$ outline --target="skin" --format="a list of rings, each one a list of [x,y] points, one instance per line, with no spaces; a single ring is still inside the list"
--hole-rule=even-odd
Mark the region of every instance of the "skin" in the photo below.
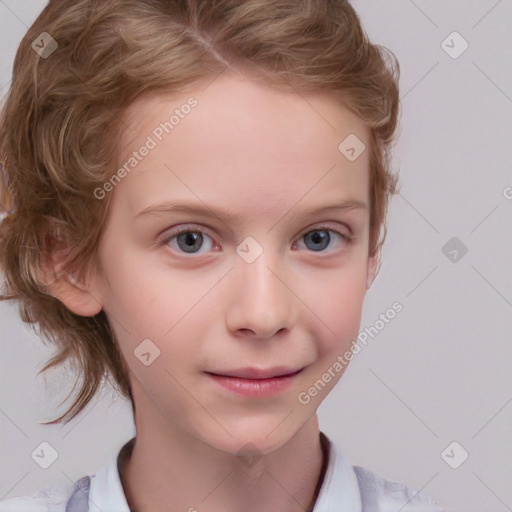
[[[137,441],[121,479],[130,506],[139,511],[186,510],[240,512],[271,510],[302,512],[311,508],[323,461],[316,410],[342,375],[342,370],[306,405],[301,404],[296,396],[313,385],[354,342],[358,333],[364,296],[375,275],[376,257],[369,258],[369,161],[370,133],[367,127],[328,92],[307,93],[281,92],[243,76],[229,72],[219,76],[205,88],[196,87],[181,96],[155,95],[138,99],[125,114],[127,126],[121,150],[125,156],[141,146],[156,127],[193,95],[199,104],[114,188],[110,214],[99,249],[101,267],[93,270],[85,283],[55,283],[53,293],[77,314],[90,315],[106,310],[129,368],[136,409]],[[286,390],[269,397],[245,397],[223,389],[205,373],[248,367],[271,368],[277,366],[303,369]],[[145,208],[170,200],[187,201],[212,209],[225,208],[234,218],[172,212],[134,217]],[[185,227],[204,233],[193,254],[184,252],[170,228]],[[337,148],[351,132],[365,143],[367,149],[352,163]],[[143,339],[150,339],[161,354],[147,367],[133,354]],[[249,264],[235,250],[250,235],[264,249],[261,255]],[[357,200],[367,207],[305,215],[307,209]],[[330,239],[316,251],[314,242],[302,236],[315,230],[329,229]],[[242,456],[256,449],[262,457],[250,466]]]

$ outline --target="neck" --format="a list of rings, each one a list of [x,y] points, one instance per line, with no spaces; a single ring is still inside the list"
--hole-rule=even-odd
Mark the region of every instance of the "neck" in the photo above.
[[[175,510],[185,510],[191,512],[212,512],[220,510],[227,512],[255,512],[265,510],[278,510],[288,512],[308,512],[313,509],[327,466],[328,455],[321,441],[316,415],[311,417],[289,442],[277,449],[256,459],[242,458],[215,448],[187,435],[169,435],[172,430],[167,429],[146,431],[138,426],[136,441],[127,447],[126,457],[120,469],[123,488],[131,511],[142,512],[167,512]]]

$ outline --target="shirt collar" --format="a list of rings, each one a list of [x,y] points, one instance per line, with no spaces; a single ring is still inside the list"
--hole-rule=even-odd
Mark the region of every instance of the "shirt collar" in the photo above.
[[[121,453],[125,453],[127,446],[133,443],[135,438],[133,438],[120,449],[118,453],[112,456],[104,467],[91,477],[89,496],[89,508],[88,512],[130,512],[130,510],[123,489],[119,473],[118,464],[121,460]]]
[[[339,448],[322,433],[321,434],[328,445],[329,457],[327,469],[314,507],[313,512],[336,512],[340,510],[349,510],[353,512],[362,512],[361,497],[357,477],[352,466]],[[130,512],[121,482],[119,471],[119,465],[123,456],[129,451],[133,444],[135,438],[132,438],[113,456],[108,461],[106,465],[91,478],[89,497],[90,508],[88,512]]]
[[[312,512],[337,512],[340,510],[349,510],[352,512],[362,512],[362,506],[358,480],[354,470],[351,464],[347,459],[339,448],[322,432],[321,435],[328,446],[329,457],[328,466],[314,507]]]

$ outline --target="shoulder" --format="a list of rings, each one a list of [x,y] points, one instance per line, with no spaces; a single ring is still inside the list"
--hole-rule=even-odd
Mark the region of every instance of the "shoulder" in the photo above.
[[[70,509],[74,512],[87,512],[87,495],[90,483],[90,477],[86,476],[73,483],[66,483],[50,485],[30,495],[13,497],[0,501],[0,512],[65,512]],[[69,505],[73,505],[72,509]]]
[[[359,466],[352,466],[357,477],[361,493],[362,507],[362,512],[389,512],[397,510],[398,505],[403,507],[404,512],[444,512],[437,502],[428,496],[414,489],[409,488],[403,484],[386,480],[369,469]]]

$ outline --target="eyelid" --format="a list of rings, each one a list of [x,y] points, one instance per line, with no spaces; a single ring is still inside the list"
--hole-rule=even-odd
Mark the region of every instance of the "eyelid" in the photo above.
[[[300,234],[305,234],[309,232],[309,231],[327,229],[337,232],[341,231],[340,225],[346,228],[349,234],[344,235],[343,233],[339,233],[347,237],[352,237],[353,233],[351,226],[343,222],[337,221],[325,221],[323,222],[315,223],[302,230]]]
[[[173,238],[184,232],[200,232],[201,234],[205,234],[210,237],[216,245],[215,236],[210,232],[209,228],[195,224],[191,223],[192,224],[181,224],[173,228],[170,228],[166,230],[160,235],[157,237],[156,244],[164,244]]]
[[[303,236],[311,231],[318,230],[330,230],[339,234],[344,237],[349,238],[353,237],[353,231],[350,225],[336,221],[326,221],[312,224],[300,231],[296,238]],[[159,236],[157,241],[164,242],[184,232],[193,231],[191,232],[197,231],[206,234],[215,241],[215,237],[209,228],[203,225],[192,223],[187,223],[166,230]],[[347,228],[348,234],[341,232],[339,227],[340,224]],[[336,224],[335,228],[332,224]]]

